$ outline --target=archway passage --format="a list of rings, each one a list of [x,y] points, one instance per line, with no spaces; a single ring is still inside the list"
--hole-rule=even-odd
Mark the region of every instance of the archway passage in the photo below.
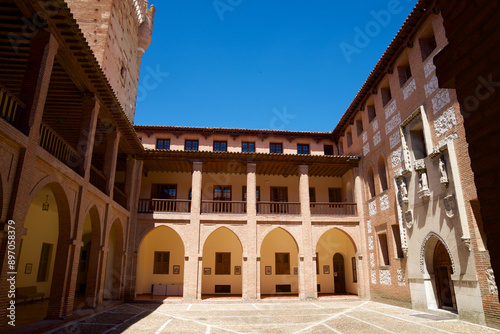
[[[296,242],[290,233],[281,228],[276,228],[266,235],[262,243],[260,252],[261,256],[260,281],[260,292],[262,298],[278,295],[298,295],[299,291],[298,280],[298,247]]]
[[[356,248],[354,243],[350,237],[344,232],[338,229],[334,228],[325,232],[318,241],[316,248],[316,263],[317,285],[318,295],[347,294],[358,294],[358,274],[356,256]]]
[[[183,241],[177,232],[170,228],[165,226],[160,226],[149,232],[143,239],[139,248],[137,268],[136,295],[136,299],[155,299],[178,298],[183,296],[185,250]]]
[[[236,234],[227,228],[223,227],[211,233],[205,242],[203,249],[203,255],[202,290],[202,298],[224,295],[242,296],[242,255],[243,251],[241,243]]]
[[[453,282],[450,276],[453,274],[452,263],[449,255],[443,243],[439,242],[438,241],[434,251],[433,260],[433,268],[435,276],[438,301],[438,306],[441,308],[451,310],[457,310]]]

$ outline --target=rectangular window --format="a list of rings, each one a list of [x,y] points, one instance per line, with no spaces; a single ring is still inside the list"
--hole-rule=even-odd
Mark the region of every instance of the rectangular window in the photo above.
[[[270,187],[270,197],[272,202],[288,202],[288,196],[287,187]],[[288,208],[287,204],[271,204],[270,211],[271,209],[271,213],[286,213],[288,212]]]
[[[255,152],[255,142],[242,142],[242,152]]]
[[[247,186],[242,186],[242,201],[246,202],[247,200]],[[256,201],[259,202],[260,200],[260,186],[257,186],[256,189]]]
[[[419,39],[419,41],[421,52],[422,60],[425,61],[432,53],[436,48],[437,46],[435,38],[432,32],[429,36]]]
[[[334,155],[334,152],[333,145],[329,145],[325,144],[324,147],[324,155]]]
[[[213,197],[214,201],[231,201],[231,186],[225,186],[215,185],[214,188],[214,193]]]
[[[169,150],[170,148],[170,139],[157,139],[156,145],[156,149],[159,150]]]
[[[341,188],[328,188],[329,200],[329,202],[333,203],[342,202],[341,192]]]
[[[169,262],[170,252],[163,252],[155,251],[154,254],[154,267],[153,274],[169,274]]]
[[[311,203],[315,203],[316,201],[316,196],[315,189],[314,187],[310,187],[309,190],[310,201]]]
[[[48,243],[43,243],[42,245],[38,270],[37,278],[37,282],[47,282],[49,277],[50,261],[52,255],[52,251],[53,245]]]
[[[357,283],[357,275],[356,258],[354,257],[352,257],[352,262],[353,278],[353,282],[356,283]]]
[[[186,140],[185,143],[185,150],[188,151],[198,151],[199,145],[199,141],[197,140]]]
[[[282,143],[270,143],[270,153],[283,153],[283,147]]]
[[[390,264],[389,257],[388,246],[387,239],[387,235],[384,233],[379,233],[378,236],[380,252],[380,264],[383,265],[387,266]]]
[[[367,107],[369,122],[371,123],[376,117],[376,113],[374,105],[368,105]]]
[[[410,67],[407,63],[406,65],[398,67],[398,71],[400,83],[400,86],[403,87],[404,85],[410,78],[412,76]]]
[[[213,147],[213,151],[216,152],[226,152],[227,150],[227,141],[214,141]]]
[[[290,273],[290,264],[289,253],[275,253],[276,274],[277,275],[289,275]]]
[[[382,103],[384,107],[385,106],[391,101],[392,97],[391,91],[389,86],[388,86],[380,89],[382,99]]]
[[[356,120],[356,126],[357,132],[357,136],[360,136],[363,132],[364,128],[363,130],[363,125],[362,120]]]
[[[216,253],[216,257],[215,272],[216,275],[230,275],[231,273],[231,253]]]
[[[297,144],[297,154],[308,154],[310,153],[309,149],[309,145],[307,144]]]
[[[397,254],[397,258],[404,258],[404,254],[402,248],[401,240],[400,231],[399,225],[392,225],[392,229],[394,240],[394,242],[396,246]]]
[[[152,184],[151,193],[151,198],[154,199],[176,199],[177,191],[177,185],[175,184]]]
[[[352,134],[350,131],[346,133],[347,141],[347,147],[350,147],[352,144],[353,143],[352,138]]]
[[[339,141],[338,146],[339,151],[339,155],[343,155],[344,154],[344,150],[343,141]],[[352,138],[351,139],[352,141]]]

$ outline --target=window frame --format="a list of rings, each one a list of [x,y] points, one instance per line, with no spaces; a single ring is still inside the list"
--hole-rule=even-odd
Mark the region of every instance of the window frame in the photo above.
[[[270,142],[269,147],[270,153],[281,154],[283,154],[283,143],[279,142]],[[279,147],[279,151],[278,149]]]
[[[168,275],[169,273],[170,259],[170,251],[154,251],[153,270],[153,274],[156,275]],[[160,258],[158,261],[157,256],[158,254]],[[165,254],[167,258],[166,262],[165,260]],[[166,264],[166,271],[165,268],[165,262]]]
[[[170,150],[170,139],[168,138],[157,138],[156,140],[156,144],[155,149],[158,150]],[[163,148],[161,148],[160,149],[159,144],[161,141],[162,143]],[[166,149],[165,146],[168,146]]]
[[[310,153],[310,145],[308,144],[302,144],[298,143],[297,146],[297,154],[304,155],[309,155]],[[306,151],[308,152],[304,152],[304,149],[308,150]]]
[[[290,275],[290,253],[280,252],[276,252],[275,255],[275,275]],[[278,261],[282,256],[283,261]],[[288,268],[286,268],[286,264],[288,264]],[[287,261],[284,260],[287,259]]]
[[[242,144],[242,152],[245,152],[254,153],[256,148],[255,146],[255,142],[243,141]],[[253,147],[253,148],[250,147],[254,146]],[[246,149],[245,147],[246,145]]]
[[[216,252],[215,255],[215,275],[231,275],[231,253],[229,252]],[[219,259],[220,257],[220,261],[219,263]]]
[[[193,139],[186,139],[185,141],[184,150],[187,151],[198,151],[199,149],[199,140]],[[192,145],[195,144],[196,142],[196,147],[197,148],[193,149],[194,146]],[[189,149],[188,146],[188,142],[189,144]]]
[[[215,141],[214,139],[213,144],[213,151],[216,152],[227,152],[227,141]]]

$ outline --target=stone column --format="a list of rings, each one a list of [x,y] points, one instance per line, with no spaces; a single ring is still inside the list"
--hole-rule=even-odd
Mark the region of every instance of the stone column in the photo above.
[[[77,169],[79,174],[88,181],[90,176],[90,169],[94,144],[95,138],[96,128],[100,106],[94,97],[89,95],[84,100],[82,111],[82,117],[80,125],[80,131],[77,146],[77,150],[82,159]]]
[[[113,196],[113,190],[115,178],[118,150],[120,139],[120,134],[117,130],[107,135],[106,152],[104,158],[103,174],[105,175],[107,183],[106,188],[106,193],[111,199]]]
[[[185,263],[184,276],[184,291],[183,300],[186,301],[201,299],[201,283],[202,273],[199,268],[202,264],[202,250],[200,246],[200,225],[201,203],[202,179],[202,162],[193,162],[192,187],[191,212],[191,218],[189,232],[184,241],[185,250],[187,259]]]
[[[309,186],[308,165],[299,165],[299,194],[301,207],[302,227],[302,246],[299,250],[299,295],[300,299],[312,299],[317,298],[317,292],[316,285],[317,279],[314,265],[315,249],[312,244],[312,230],[310,204],[309,191]]]
[[[257,288],[257,273],[260,269],[257,265],[257,256],[258,252],[257,245],[257,227],[256,206],[257,202],[256,191],[256,163],[247,163],[247,230],[245,243],[244,247],[242,275],[243,275],[243,300],[254,300],[258,298],[260,294]]]

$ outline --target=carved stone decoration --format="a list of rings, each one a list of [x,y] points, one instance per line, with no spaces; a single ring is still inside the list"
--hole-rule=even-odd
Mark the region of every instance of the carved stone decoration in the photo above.
[[[446,162],[446,161],[443,155],[439,158],[439,162],[440,180],[441,184],[445,185],[445,187],[447,187],[449,182],[448,178]]]
[[[424,158],[419,160],[415,160],[414,165],[415,170],[418,171],[426,169],[425,162]]]
[[[398,280],[398,285],[401,286],[405,286],[405,273],[403,269],[399,269],[397,270]]]
[[[375,270],[371,270],[371,283],[373,284],[377,284],[377,271]]]
[[[421,245],[420,252],[420,270],[422,274],[425,273],[425,257],[427,245],[430,239],[435,238],[441,242],[445,247],[447,251],[451,261],[452,265],[452,271],[457,273],[457,269],[453,255],[444,239],[434,232],[430,232],[424,239]]]
[[[409,229],[411,229],[414,223],[413,219],[412,210],[409,210],[405,212],[405,219],[406,227]]]
[[[469,251],[473,250],[471,248],[471,241],[470,237],[466,237],[462,236],[461,239],[462,241]]]
[[[454,196],[455,195],[449,195],[445,197],[444,197],[443,201],[446,213],[446,214],[449,218],[453,218],[456,214],[456,202]]]
[[[408,258],[408,248],[406,247],[402,247],[402,250],[406,258],[407,256]]]
[[[498,289],[496,283],[494,274],[493,269],[489,268],[487,270],[486,268],[487,283],[488,281],[489,290],[492,295],[498,295]]]
[[[385,285],[391,285],[391,274],[390,270],[379,270],[380,278],[380,284]]]
[[[405,178],[404,177],[400,177],[398,178],[399,192],[401,201],[405,204],[408,204],[408,192]]]
[[[418,172],[419,180],[418,178],[419,184],[419,190],[418,195],[419,193],[419,198],[425,200],[429,198],[430,196],[430,191],[428,185],[428,181],[427,172],[424,168],[424,170],[419,170]]]

